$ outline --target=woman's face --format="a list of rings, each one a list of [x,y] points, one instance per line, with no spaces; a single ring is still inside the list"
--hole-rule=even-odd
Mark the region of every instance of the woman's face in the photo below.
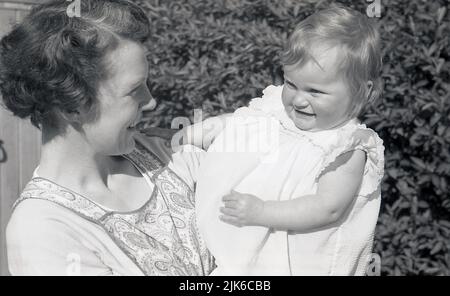
[[[106,57],[109,64],[109,77],[100,84],[98,94],[99,105],[97,118],[94,122],[83,125],[84,132],[89,143],[96,153],[107,155],[117,155],[130,153],[133,150],[135,143],[132,135],[136,132],[136,125],[140,120],[142,116],[142,108],[146,105],[146,109],[153,109],[156,104],[147,87],[148,64],[145,53],[145,48],[141,45],[134,42],[121,40],[118,48],[113,51]]]

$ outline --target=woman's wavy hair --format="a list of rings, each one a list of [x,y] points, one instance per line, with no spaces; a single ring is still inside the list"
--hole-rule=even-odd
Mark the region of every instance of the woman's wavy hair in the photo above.
[[[281,57],[282,65],[296,65],[301,66],[308,61],[314,60],[314,50],[319,46],[339,47],[342,51],[342,59],[339,63],[339,70],[338,74],[342,74],[348,86],[354,102],[350,117],[360,116],[366,106],[376,100],[382,94],[383,82],[381,77],[382,63],[382,58],[380,46],[381,40],[377,27],[368,17],[356,11],[338,4],[334,4],[330,7],[316,12],[299,23],[291,35]],[[373,81],[372,91],[369,93],[366,86],[368,81]]]
[[[63,131],[68,124],[79,127],[83,122],[94,120],[98,109],[97,93],[99,82],[108,77],[106,55],[118,46],[120,39],[143,43],[149,38],[150,24],[144,12],[136,5],[124,0],[81,0],[81,15],[69,17],[68,8],[71,2],[64,0],[53,0],[33,8],[20,24],[16,25],[0,42],[0,89],[5,107],[21,118],[30,118],[33,125],[39,128],[46,125]]]

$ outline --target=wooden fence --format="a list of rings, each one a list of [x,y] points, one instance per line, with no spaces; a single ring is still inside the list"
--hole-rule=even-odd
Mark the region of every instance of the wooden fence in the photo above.
[[[30,180],[32,173],[38,162],[40,154],[40,132],[27,121],[18,119],[14,117],[7,111],[0,106],[0,275],[9,275],[7,265],[7,261],[5,243],[5,229],[11,213],[11,207],[26,184]],[[0,1],[0,38],[6,34],[11,28],[13,24],[19,22],[28,12],[34,3],[45,2],[41,0],[16,1],[11,0],[9,1]]]

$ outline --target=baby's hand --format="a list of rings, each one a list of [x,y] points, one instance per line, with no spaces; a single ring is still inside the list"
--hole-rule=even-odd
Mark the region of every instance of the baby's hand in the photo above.
[[[255,226],[259,225],[259,217],[262,212],[264,208],[264,202],[256,196],[249,194],[245,194],[237,192],[232,190],[230,194],[224,196],[222,200],[224,203],[224,207],[220,208],[220,212],[224,214],[219,217],[223,222],[239,227],[246,226]]]

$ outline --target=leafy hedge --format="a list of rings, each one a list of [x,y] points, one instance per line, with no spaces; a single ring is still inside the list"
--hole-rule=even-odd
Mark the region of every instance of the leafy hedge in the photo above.
[[[449,47],[450,25],[447,1],[396,0],[382,3],[381,18],[377,19],[383,39],[385,91],[382,98],[364,116],[364,122],[379,133],[386,146],[386,171],[382,187],[383,201],[376,234],[374,251],[381,256],[382,275],[450,275],[450,200],[449,193],[450,157],[449,152],[450,70]],[[159,102],[158,110],[146,115],[148,125],[170,127],[171,120],[178,116],[188,116],[192,119],[194,108],[202,108],[205,116],[231,111],[247,103],[250,98],[260,95],[266,85],[282,83],[282,74],[278,54],[294,25],[318,8],[328,6],[333,1],[259,0],[182,0],[174,1],[152,0],[133,0],[147,11],[152,24],[152,39],[148,42],[150,67],[149,83],[152,93]],[[340,1],[364,13],[369,2]]]

